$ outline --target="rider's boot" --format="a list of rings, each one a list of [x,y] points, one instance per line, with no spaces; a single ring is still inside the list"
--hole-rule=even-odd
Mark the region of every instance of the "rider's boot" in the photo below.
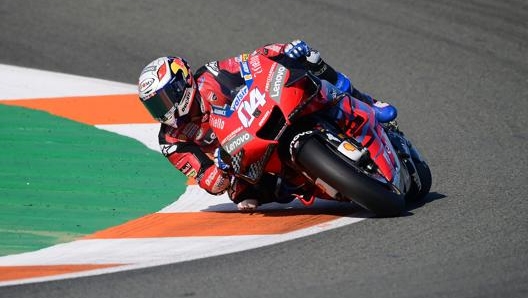
[[[370,95],[360,92],[352,86],[350,80],[343,74],[337,71],[337,81],[335,85],[337,87],[342,91],[350,94],[354,97],[370,105],[375,111],[376,118],[379,122],[383,123],[387,123],[394,120],[397,116],[397,109],[391,104],[373,99]]]
[[[377,120],[382,123],[387,123],[392,121],[396,119],[397,115],[397,109],[392,105],[388,103],[380,101],[374,101],[373,99],[374,102],[372,106],[374,108]]]

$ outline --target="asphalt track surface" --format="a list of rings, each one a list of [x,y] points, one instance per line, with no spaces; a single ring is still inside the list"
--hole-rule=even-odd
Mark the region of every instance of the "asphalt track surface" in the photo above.
[[[359,89],[390,101],[399,107],[400,126],[424,152],[433,171],[434,182],[430,194],[423,203],[410,206],[406,215],[396,218],[372,219],[312,236],[240,253],[147,269],[92,277],[0,288],[1,297],[387,297],[528,297],[528,175],[527,132],[528,98],[528,5],[526,1],[389,0],[217,1],[125,1],[47,1],[3,0],[0,4],[0,63],[38,68],[135,84],[142,66],[158,56],[173,54],[187,57],[193,66],[253,49],[263,44],[301,38],[320,50],[327,61],[349,75]]]

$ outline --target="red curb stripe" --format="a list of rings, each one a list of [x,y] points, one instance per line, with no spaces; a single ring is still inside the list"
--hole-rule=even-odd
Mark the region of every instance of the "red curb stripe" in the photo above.
[[[125,94],[123,95],[111,95],[93,96],[71,97],[49,98],[38,99],[4,100],[0,101],[0,103],[13,106],[17,106],[46,111],[52,114],[90,125],[105,124],[156,123],[139,101],[137,95],[133,94]]]
[[[233,212],[200,212],[178,213],[154,213],[112,228],[106,229],[87,236],[82,239],[105,239],[128,238],[175,237],[210,236],[264,235],[282,234],[313,226],[334,220],[347,215],[351,211],[336,211],[331,214],[318,214],[322,210],[281,210],[273,211],[269,210],[264,212],[247,213]]]
[[[46,277],[55,275],[71,273],[84,271],[98,269],[120,266],[124,264],[84,264],[80,265],[39,265],[17,266],[0,266],[0,282],[9,281],[20,279],[34,278],[41,277]]]

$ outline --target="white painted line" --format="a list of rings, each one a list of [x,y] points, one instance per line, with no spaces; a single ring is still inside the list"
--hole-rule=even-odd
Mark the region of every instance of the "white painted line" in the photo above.
[[[228,198],[227,194],[217,196],[209,194],[196,185],[189,185],[184,193],[176,201],[159,211],[159,213],[197,212],[205,211],[212,212],[217,212],[236,211],[237,209],[235,204]],[[333,210],[348,210],[352,213],[361,209],[352,203],[323,200],[316,200],[312,206],[306,207],[298,200],[294,200],[293,202],[286,204],[270,203],[259,207],[258,211],[267,210],[284,210],[293,209],[297,210],[302,209],[312,210],[316,209]]]
[[[344,217],[333,221],[284,234],[270,235],[239,236],[201,237],[182,237],[138,239],[82,240],[67,243],[28,253],[0,258],[0,266],[35,265],[86,264],[99,264],[122,263],[127,265],[101,269],[37,278],[0,282],[0,286],[65,279],[104,274],[163,265],[222,255],[257,248],[307,236],[359,222],[365,218]]]
[[[158,133],[160,128],[160,124],[114,124],[110,125],[95,125],[97,128],[132,138],[139,141],[144,144],[148,148],[155,151],[160,152],[160,147],[158,141]]]
[[[0,64],[0,72],[2,80],[0,99],[21,99],[78,96],[106,95],[125,94],[132,94],[137,93],[137,87],[134,85],[114,82],[98,79],[60,73]]]

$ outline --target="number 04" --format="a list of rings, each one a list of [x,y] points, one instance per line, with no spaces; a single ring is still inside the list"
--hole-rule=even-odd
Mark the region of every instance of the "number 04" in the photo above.
[[[249,94],[249,101],[245,101],[240,106],[238,110],[238,116],[241,122],[244,127],[249,127],[255,118],[253,114],[259,106],[264,106],[266,102],[265,95],[258,90],[258,88],[254,88]]]

